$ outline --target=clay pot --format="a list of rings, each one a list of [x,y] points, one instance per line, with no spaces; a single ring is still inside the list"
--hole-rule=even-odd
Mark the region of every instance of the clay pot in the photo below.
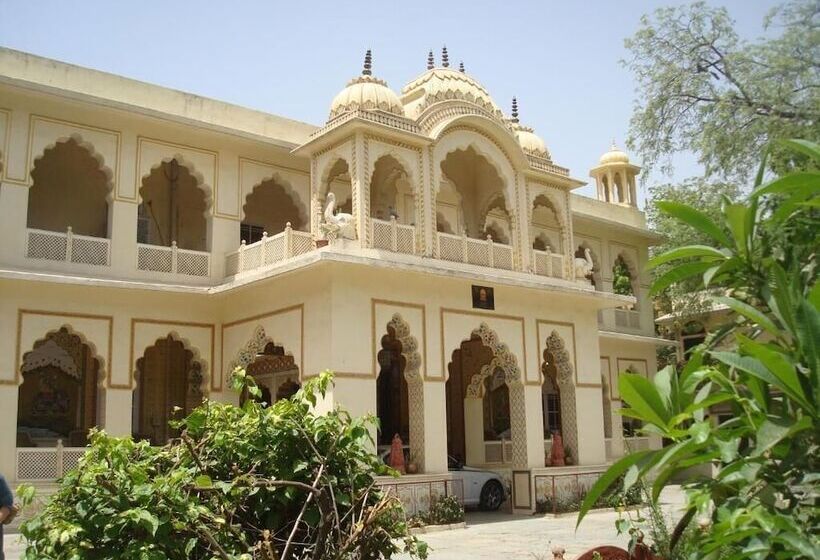
[[[411,462],[406,465],[406,470],[407,474],[417,474],[418,472],[418,467],[415,463]]]

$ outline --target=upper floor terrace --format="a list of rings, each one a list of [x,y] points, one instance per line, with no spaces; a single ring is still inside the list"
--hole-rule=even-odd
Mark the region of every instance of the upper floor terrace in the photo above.
[[[432,68],[405,88],[401,99],[382,92],[374,96],[364,87],[387,88],[369,73],[353,80],[333,103],[328,124],[321,128],[290,121],[263,114],[129,80],[0,49],[0,132],[0,237],[0,264],[2,268],[158,284],[215,286],[276,273],[322,245],[323,225],[340,212],[349,218],[352,229],[343,250],[386,262],[416,263],[452,273],[494,274],[511,282],[535,280],[545,287],[613,291],[615,267],[621,278],[617,292],[635,296],[637,302],[601,316],[602,328],[649,333],[652,326],[642,269],[652,237],[634,203],[634,167],[606,164],[599,183],[600,202],[570,194],[582,183],[553,162],[542,140],[518,121],[517,106],[507,118],[472,77],[445,67]],[[63,73],[49,72],[56,64]]]

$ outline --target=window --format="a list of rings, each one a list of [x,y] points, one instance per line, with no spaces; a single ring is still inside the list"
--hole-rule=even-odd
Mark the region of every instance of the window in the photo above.
[[[558,393],[548,393],[546,397],[546,405],[544,408],[544,416],[545,438],[555,432],[559,432],[561,428],[560,421],[560,397]]]
[[[263,236],[264,230],[263,226],[259,226],[245,223],[241,223],[240,228],[240,241],[244,240],[247,244],[251,244],[261,240]]]

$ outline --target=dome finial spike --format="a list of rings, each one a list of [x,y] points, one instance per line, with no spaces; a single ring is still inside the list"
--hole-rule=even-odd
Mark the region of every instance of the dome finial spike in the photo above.
[[[442,51],[442,66],[446,68],[449,67],[449,58],[447,50],[446,45],[444,45]]]
[[[463,61],[460,61],[459,66],[459,71],[463,73],[465,73],[466,72],[465,67]]]
[[[519,122],[519,118],[517,98],[513,95],[512,102],[512,122],[517,123]]]
[[[372,74],[372,56],[371,49],[367,49],[365,56],[363,70],[361,75],[368,75],[368,76]]]
[[[617,146],[614,136],[611,141],[611,145],[610,150],[613,151],[618,150]]]
[[[431,71],[434,67],[434,57],[433,52],[431,49],[428,54],[427,61],[427,69]]]

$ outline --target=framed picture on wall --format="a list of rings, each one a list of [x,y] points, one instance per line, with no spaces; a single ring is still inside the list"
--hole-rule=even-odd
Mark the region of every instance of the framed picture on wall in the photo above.
[[[473,308],[493,310],[495,309],[494,302],[494,289],[491,287],[472,285],[472,302]]]

